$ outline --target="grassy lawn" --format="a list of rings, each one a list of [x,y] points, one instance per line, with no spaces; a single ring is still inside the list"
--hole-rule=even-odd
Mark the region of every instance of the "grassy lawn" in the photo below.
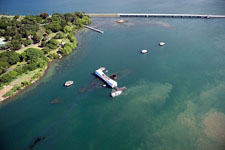
[[[7,51],[8,50],[0,50],[0,54]]]
[[[50,33],[49,35],[49,39],[53,38],[56,34],[57,33]]]
[[[16,52],[20,54],[24,52],[26,49],[30,48],[34,48],[41,49],[38,47],[39,43],[37,44],[33,44],[26,47],[24,47],[16,51]]]
[[[15,68],[25,64],[27,64],[27,62],[17,62],[17,64],[10,66],[9,70],[11,68]]]
[[[18,79],[13,80],[11,83],[11,85],[19,85],[22,83],[20,82],[26,81],[30,81],[31,79],[36,73],[41,72],[42,72],[43,69],[42,68],[38,68],[38,69],[31,71],[26,74],[26,73],[21,75],[16,78]]]
[[[7,96],[12,96],[16,91],[13,90],[14,87],[19,87],[17,86],[21,87],[22,85],[21,83],[25,81],[27,82],[31,82],[37,78],[33,79],[31,78],[33,77],[37,74],[41,74],[39,73],[43,74],[44,70],[43,68],[38,68],[38,69],[31,71],[27,73],[25,73],[17,77],[17,79],[14,79],[10,84],[3,88],[3,86],[0,90],[0,101],[4,100],[4,97],[3,96],[8,93],[11,93]]]
[[[38,36],[42,36],[45,32],[45,28],[43,27],[39,27],[39,29],[37,33]]]
[[[25,64],[27,64],[27,62],[17,62],[17,64],[10,66],[11,67],[7,69],[9,70],[13,70],[17,67],[19,67]]]

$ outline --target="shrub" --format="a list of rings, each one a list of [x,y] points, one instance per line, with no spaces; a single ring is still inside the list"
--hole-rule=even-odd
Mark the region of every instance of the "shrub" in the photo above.
[[[54,39],[61,39],[65,38],[65,36],[62,32],[58,32],[54,37]]]
[[[51,30],[47,29],[49,30],[46,30],[47,35],[48,34],[52,33]]]
[[[41,47],[45,47],[47,44],[47,42],[46,41],[42,41],[41,43]]]
[[[23,81],[22,83],[21,81],[21,85],[22,87],[28,85],[28,82],[27,81]]]
[[[51,43],[47,43],[49,44],[46,44],[46,48],[47,47],[50,49],[56,49],[57,47],[57,46]]]
[[[45,53],[43,54],[47,54],[52,50],[47,47],[45,47],[41,50]]]
[[[41,13],[40,16],[42,19],[46,19],[49,15],[46,13]]]
[[[22,46],[20,41],[18,40],[13,40],[11,41],[11,45],[10,49],[13,50],[19,50]]]
[[[15,78],[17,74],[17,72],[15,71],[12,71],[8,72],[4,74],[0,77],[0,82],[4,83],[8,83],[12,81],[14,78],[15,80]]]
[[[39,58],[41,58],[45,60],[46,62],[47,60],[47,59],[44,55],[44,54],[41,50],[34,48],[27,48],[29,49],[25,50],[26,60],[29,61],[35,60]]]
[[[8,52],[4,52],[0,54],[0,61],[2,62],[6,62],[10,64],[11,65],[15,64],[20,61],[20,55],[17,53],[13,51],[10,52],[6,51]]]
[[[30,40],[24,40],[23,42],[24,46],[28,46],[32,44],[33,44],[33,40],[29,39]]]

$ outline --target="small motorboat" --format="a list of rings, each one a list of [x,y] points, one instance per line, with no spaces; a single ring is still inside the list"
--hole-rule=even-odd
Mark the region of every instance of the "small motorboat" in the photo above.
[[[163,42],[161,42],[160,41],[159,46],[164,46],[166,44]]]
[[[65,86],[67,87],[73,85],[75,83],[72,81],[66,81],[64,85]]]
[[[142,54],[146,54],[148,51],[144,49],[142,50],[141,51]]]
[[[123,19],[119,20],[116,22],[120,24],[122,23],[129,22],[126,20],[121,20]]]
[[[122,91],[120,90],[116,90],[118,91],[114,90],[111,92],[111,96],[114,97],[118,96],[122,94]]]

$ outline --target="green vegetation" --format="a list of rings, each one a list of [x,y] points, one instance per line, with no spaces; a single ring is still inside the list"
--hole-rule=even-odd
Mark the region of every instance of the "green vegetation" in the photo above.
[[[9,85],[13,81],[24,75],[29,74],[29,72],[34,71],[41,68],[45,68],[49,61],[54,59],[58,59],[62,56],[70,54],[77,46],[77,41],[75,37],[75,30],[83,27],[83,26],[91,23],[90,17],[84,14],[85,13],[76,12],[72,13],[61,14],[57,13],[50,16],[46,13],[41,13],[40,15],[16,16],[12,17],[2,16],[0,19],[0,38],[4,37],[6,42],[6,46],[0,46],[0,86],[1,90],[4,85]],[[23,81],[17,86],[15,86],[7,93],[3,96],[12,96],[14,92],[18,90],[24,86],[29,85],[29,81]],[[32,78],[32,80],[41,76],[41,73],[36,73]]]

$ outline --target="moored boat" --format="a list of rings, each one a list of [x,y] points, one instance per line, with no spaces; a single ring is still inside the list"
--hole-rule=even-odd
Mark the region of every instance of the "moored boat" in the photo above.
[[[146,54],[148,51],[144,49],[142,50],[141,51],[142,54]]]
[[[164,46],[166,44],[163,42],[161,42],[160,41],[159,46]]]
[[[67,87],[73,85],[75,83],[72,81],[66,81],[64,85],[65,86]]]
[[[116,91],[118,90],[114,90],[111,92],[111,96],[114,97],[118,96],[122,94],[122,91],[120,90]]]

